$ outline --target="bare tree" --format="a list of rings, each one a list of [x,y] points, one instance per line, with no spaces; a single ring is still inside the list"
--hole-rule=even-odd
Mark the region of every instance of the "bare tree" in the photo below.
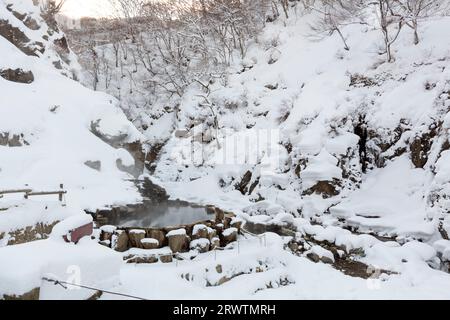
[[[383,36],[385,51],[387,62],[393,62],[392,47],[393,43],[397,40],[400,33],[402,29],[406,22],[405,18],[400,14],[398,12],[398,4],[393,0],[377,0],[370,3],[375,5],[377,9],[379,23],[381,31]]]
[[[338,34],[344,45],[344,50],[351,50],[341,30],[345,26],[353,24],[363,24],[363,12],[364,6],[362,2],[347,0],[322,0],[319,5],[314,2],[311,4],[304,2],[305,9],[306,8],[319,13],[319,19],[310,25],[315,37],[331,36],[336,33]]]
[[[418,29],[419,21],[429,17],[434,16],[445,14],[450,6],[448,0],[394,0],[400,10],[398,14],[402,15],[405,19],[405,24],[411,28],[414,32],[414,44],[417,45],[420,41]]]
[[[64,6],[66,0],[42,0],[41,3],[41,15],[44,20],[48,25],[50,27],[56,30],[57,30],[57,23],[55,18],[57,14],[61,11],[63,6]]]

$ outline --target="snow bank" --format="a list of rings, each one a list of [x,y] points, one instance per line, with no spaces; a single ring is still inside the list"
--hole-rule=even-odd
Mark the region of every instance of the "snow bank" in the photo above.
[[[83,239],[76,245],[50,239],[19,245],[6,247],[0,250],[0,295],[21,295],[35,288],[41,287],[40,299],[85,299],[96,293],[88,290],[79,290],[74,288],[67,290],[53,284],[43,282],[41,278],[44,277],[101,288],[110,287],[117,284],[122,260],[121,256],[117,253],[88,239]]]

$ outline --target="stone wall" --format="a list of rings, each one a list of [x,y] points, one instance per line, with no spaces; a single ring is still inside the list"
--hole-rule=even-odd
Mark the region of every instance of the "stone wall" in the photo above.
[[[0,232],[0,241],[6,236],[8,237],[7,245],[13,245],[26,243],[37,240],[47,239],[51,232],[53,228],[59,221],[52,222],[54,223],[47,224],[40,222],[33,226],[28,226],[24,228],[9,232],[8,234]]]
[[[206,252],[219,247],[224,247],[231,242],[236,241],[242,225],[242,221],[232,212],[225,212],[219,208],[209,207],[208,210],[214,210],[215,214],[215,220],[201,221],[192,224],[175,226],[170,226],[162,228],[117,228],[113,226],[104,226],[100,228],[99,237],[100,243],[117,251],[124,252],[132,248],[151,250],[169,247],[172,253],[187,252],[190,250],[196,250],[199,252]]]

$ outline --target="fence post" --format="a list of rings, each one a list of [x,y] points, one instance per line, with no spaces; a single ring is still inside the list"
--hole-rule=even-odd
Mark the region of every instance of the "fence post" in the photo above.
[[[60,187],[61,191],[58,196],[60,202],[62,202],[63,198],[63,193],[62,193],[64,185],[62,184],[60,184]]]

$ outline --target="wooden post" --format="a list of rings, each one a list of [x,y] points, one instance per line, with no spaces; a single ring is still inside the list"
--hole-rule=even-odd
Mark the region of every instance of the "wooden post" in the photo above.
[[[63,199],[63,193],[59,193],[59,194],[58,198],[61,203]],[[60,184],[60,189],[63,190],[63,184]]]

